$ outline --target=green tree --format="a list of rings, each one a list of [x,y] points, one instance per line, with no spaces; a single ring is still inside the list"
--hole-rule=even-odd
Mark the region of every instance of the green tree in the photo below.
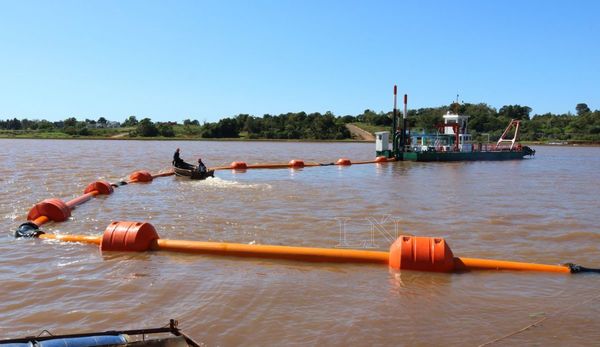
[[[153,122],[148,118],[144,118],[137,124],[136,131],[138,135],[145,137],[153,137],[158,136],[159,132],[157,128]]]
[[[509,119],[526,120],[530,120],[530,114],[532,110],[529,106],[511,105],[506,105],[501,108],[498,112],[498,116]]]
[[[198,120],[194,120],[186,119],[183,121],[183,125],[186,126],[186,125],[191,126],[199,126],[199,122]]]
[[[224,118],[219,121],[212,130],[212,137],[223,138],[235,138],[239,137],[239,131],[238,124],[236,120],[231,118]]]
[[[130,127],[138,125],[138,121],[136,117],[136,116],[133,115],[129,117],[120,125],[123,127]]]
[[[414,124],[411,124],[411,127],[417,128],[426,131],[435,131],[437,125],[443,123],[442,115],[445,113],[443,108],[422,108],[417,110],[415,116],[414,120]]]
[[[63,125],[65,128],[70,127],[76,127],[77,123],[77,122],[76,118],[72,117],[71,117],[64,120]]]
[[[54,124],[46,120],[42,120],[37,123],[38,125],[38,129],[43,131],[47,131],[52,130],[55,128]]]
[[[160,123],[159,125],[158,123],[157,129],[160,135],[166,137],[174,137],[175,135],[175,133],[172,125],[164,123]]]
[[[576,111],[578,116],[588,113],[591,111],[587,104],[583,103],[580,103],[576,105]]]

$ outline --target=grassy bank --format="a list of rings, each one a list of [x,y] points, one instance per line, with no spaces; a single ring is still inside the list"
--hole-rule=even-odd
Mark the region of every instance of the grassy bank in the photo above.
[[[92,135],[82,136],[84,135],[70,134],[58,131],[22,130],[0,130],[0,139],[31,139],[84,140],[124,140],[147,141],[245,141],[268,142],[331,142],[352,143],[369,142],[355,139],[328,140],[310,139],[284,139],[252,138],[248,137],[246,133],[240,133],[240,137],[234,138],[204,138],[197,135],[187,135],[177,131],[173,137],[156,136],[152,137],[129,136],[131,128],[115,128],[113,129],[100,129]],[[600,142],[575,140],[573,141],[565,141],[560,144],[556,144],[556,140],[547,140],[545,141],[521,141],[522,144],[529,145],[570,146],[600,146]],[[362,123],[351,123],[361,128],[372,133],[379,131],[388,131],[389,127],[375,126],[369,125]]]
[[[189,136],[178,134],[172,137],[157,136],[151,137],[131,136],[125,135],[121,132],[117,132],[113,134],[102,135],[94,135],[84,136],[76,134],[72,135],[60,132],[48,132],[28,130],[23,131],[7,130],[0,130],[0,139],[41,139],[72,140],[113,140],[146,141],[241,141],[272,142],[344,142],[348,143],[361,142],[365,142],[352,139],[330,140],[308,139],[279,139],[257,138],[250,138],[246,136],[241,136],[237,138],[204,138],[197,136]]]

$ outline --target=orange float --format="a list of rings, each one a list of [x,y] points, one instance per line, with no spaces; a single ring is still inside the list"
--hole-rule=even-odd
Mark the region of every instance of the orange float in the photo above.
[[[389,261],[390,267],[396,270],[410,270],[440,272],[452,272],[454,269],[454,257],[452,252],[443,238],[405,236],[401,236],[390,246]]]
[[[247,165],[245,162],[235,161],[230,164],[230,168],[234,170],[243,170],[247,169]]]
[[[293,168],[303,168],[305,165],[304,161],[296,159],[289,161],[289,166]]]
[[[150,250],[153,241],[159,238],[154,227],[150,223],[130,222],[112,222],[106,229],[102,237],[100,248],[103,251],[135,251],[137,252]]]
[[[341,158],[337,160],[336,165],[344,166],[348,166],[352,165],[352,161],[351,163],[350,159],[345,158]]]
[[[54,198],[50,198],[52,199],[47,199],[33,206],[29,212],[27,218],[30,221],[41,221],[45,219],[47,220],[39,224],[37,222],[38,226],[44,223],[49,220],[56,222],[61,222],[67,220],[71,215],[71,210],[68,205],[61,200]]]
[[[109,182],[105,181],[97,181],[91,183],[85,188],[84,193],[85,194],[95,191],[97,191],[99,195],[107,195],[112,194],[114,190],[112,186]]]
[[[142,183],[150,182],[153,180],[153,176],[150,172],[143,170],[138,171],[134,172],[129,176],[130,182],[144,182]]]

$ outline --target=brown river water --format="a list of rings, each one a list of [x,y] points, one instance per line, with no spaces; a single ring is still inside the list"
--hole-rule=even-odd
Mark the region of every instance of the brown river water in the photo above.
[[[505,272],[481,272],[442,274],[390,270],[384,265],[322,264],[275,260],[182,254],[163,252],[139,253],[100,252],[94,245],[14,238],[13,233],[34,203],[53,196],[66,201],[80,195],[87,184],[101,178],[114,183],[139,168],[155,172],[168,169],[174,148],[181,147],[183,159],[192,160],[200,155],[208,166],[226,165],[237,159],[248,163],[288,161],[293,158],[328,163],[344,156],[356,161],[374,158],[374,145],[361,143],[192,142],[53,140],[0,140],[0,225],[3,231],[0,244],[0,336],[5,338],[36,334],[45,329],[60,333],[163,326],[171,318],[178,319],[184,331],[207,346],[253,345],[424,345],[475,346],[490,342],[494,345],[600,345],[600,275]],[[440,163],[404,162],[343,167],[329,166],[300,169],[252,170],[242,173],[218,170],[214,179],[191,181],[174,177],[157,178],[151,184],[132,184],[117,188],[111,196],[100,196],[76,208],[68,222],[43,225],[43,230],[53,233],[99,235],[111,221],[147,221],[153,224],[162,238],[284,245],[388,249],[396,234],[445,237],[456,256],[498,259],[555,264],[569,262],[600,268],[600,147],[537,147],[536,158],[509,162]]]

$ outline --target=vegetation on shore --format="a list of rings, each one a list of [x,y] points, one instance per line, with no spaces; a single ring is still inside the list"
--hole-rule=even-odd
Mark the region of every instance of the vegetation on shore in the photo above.
[[[196,120],[187,119],[181,124],[174,122],[154,122],[147,117],[138,121],[137,116],[130,116],[122,122],[110,121],[101,116],[98,120],[87,119],[81,120],[72,117],[56,122],[39,119],[34,120],[13,118],[0,121],[0,137],[29,138],[128,138],[221,139],[279,139],[302,140],[342,140],[351,138],[351,134],[345,125],[351,123],[371,132],[390,129],[392,112],[376,112],[367,109],[362,114],[354,115],[336,116],[330,112],[309,114],[302,112],[273,115],[266,114],[261,117],[245,114],[224,118],[216,122],[205,122],[201,124]],[[564,141],[584,143],[600,143],[600,110],[593,111],[584,103],[577,104],[575,114],[554,114],[550,113],[530,116],[531,107],[516,105],[506,105],[497,110],[484,103],[474,104],[467,103],[455,104],[446,106],[416,109],[408,111],[409,124],[413,132],[428,131],[435,131],[436,125],[442,123],[442,116],[451,109],[470,116],[470,131],[477,140],[498,139],[511,118],[522,120],[521,141]]]

